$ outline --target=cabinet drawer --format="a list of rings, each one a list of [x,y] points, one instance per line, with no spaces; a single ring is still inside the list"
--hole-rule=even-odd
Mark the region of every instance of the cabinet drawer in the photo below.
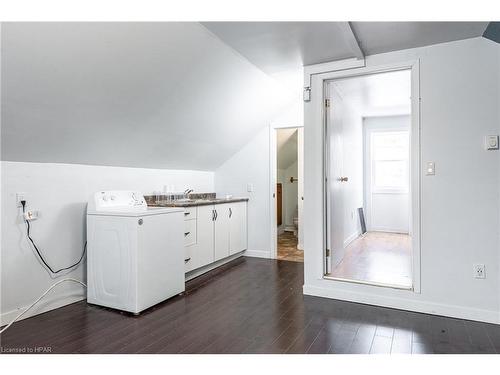
[[[185,207],[184,210],[184,219],[187,220],[196,219],[197,217],[197,207]]]
[[[185,220],[184,231],[184,246],[190,246],[196,244],[196,219],[192,219],[194,220]]]

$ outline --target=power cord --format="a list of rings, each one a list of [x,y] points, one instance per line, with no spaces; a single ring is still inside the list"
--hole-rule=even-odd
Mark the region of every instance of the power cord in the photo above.
[[[70,281],[73,282],[80,284],[84,287],[87,287],[87,285],[81,281],[76,279],[71,278],[67,278],[59,281],[54,284],[45,291],[40,297],[21,313],[17,316],[7,325],[2,329],[0,330],[0,334],[4,332],[15,322],[19,319],[26,313],[34,306],[54,288],[58,285],[64,282]]]
[[[25,217],[25,211],[26,201],[22,200],[21,202],[23,214],[23,218],[27,226],[27,236],[34,248],[39,258],[45,266],[52,274],[56,274],[65,270],[68,270],[78,266],[82,261],[85,255],[87,246],[87,242],[85,242],[83,251],[81,256],[79,260],[74,264],[70,266],[62,268],[58,270],[54,270],[47,262],[42,255],[35,243],[30,234],[30,225],[29,221]],[[31,305],[18,315],[8,324],[0,330],[0,334],[6,331],[12,324],[18,320],[49,293],[55,287],[64,282],[68,282],[68,281],[77,283],[83,286],[83,287],[87,287],[87,285],[81,281],[73,278],[65,278],[55,283],[50,287],[35,301]]]
[[[26,201],[22,200],[21,202],[23,214],[23,218],[27,226],[27,236],[34,248],[38,256],[41,261],[49,271],[53,274],[57,274],[63,271],[71,269],[79,265],[82,261],[85,255],[87,246],[87,242],[85,242],[82,254],[80,258],[77,262],[70,266],[62,268],[58,270],[54,270],[43,257],[40,251],[32,238],[30,234],[30,225],[29,220],[26,219],[24,215],[25,213],[25,209]]]

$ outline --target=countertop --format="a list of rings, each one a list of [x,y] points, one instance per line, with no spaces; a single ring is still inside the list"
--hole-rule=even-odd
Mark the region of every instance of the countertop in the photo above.
[[[190,199],[189,201],[183,200],[166,201],[162,201],[150,204],[147,206],[156,207],[189,207],[209,205],[219,204],[248,201],[250,199],[248,198],[239,197],[229,198],[230,199],[222,198],[198,199]]]

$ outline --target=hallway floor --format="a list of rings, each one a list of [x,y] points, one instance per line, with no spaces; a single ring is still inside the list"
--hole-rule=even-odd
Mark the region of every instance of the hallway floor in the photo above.
[[[346,249],[344,258],[329,276],[346,279],[377,283],[386,284],[407,288],[412,288],[412,269],[411,240],[410,236],[406,234],[379,232],[369,232],[364,235],[351,242]]]
[[[302,250],[297,249],[298,240],[296,236],[291,232],[286,231],[278,235],[278,250],[277,259],[281,260],[285,260],[297,262],[303,262],[304,256]]]
[[[0,336],[2,353],[44,346],[53,353],[359,353],[500,353],[500,325],[475,322],[303,295],[303,263],[295,262],[241,257],[216,270],[187,282],[185,295],[175,297],[136,316],[87,304],[84,300],[16,323]]]

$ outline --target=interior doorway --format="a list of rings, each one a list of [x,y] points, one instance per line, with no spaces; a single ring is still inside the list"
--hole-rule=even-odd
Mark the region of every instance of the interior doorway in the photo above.
[[[413,269],[411,221],[411,107],[411,70],[400,70],[345,78],[328,81],[325,88],[326,106],[325,167],[326,178],[327,234],[326,239],[327,251],[325,276],[339,280],[365,283],[413,290]]]
[[[272,128],[271,127],[272,157],[273,161],[271,168],[272,194],[274,198],[272,212],[274,257],[280,260],[299,262],[304,262],[304,257],[302,242],[302,234],[301,221],[303,200],[302,159],[302,141],[303,127]]]

